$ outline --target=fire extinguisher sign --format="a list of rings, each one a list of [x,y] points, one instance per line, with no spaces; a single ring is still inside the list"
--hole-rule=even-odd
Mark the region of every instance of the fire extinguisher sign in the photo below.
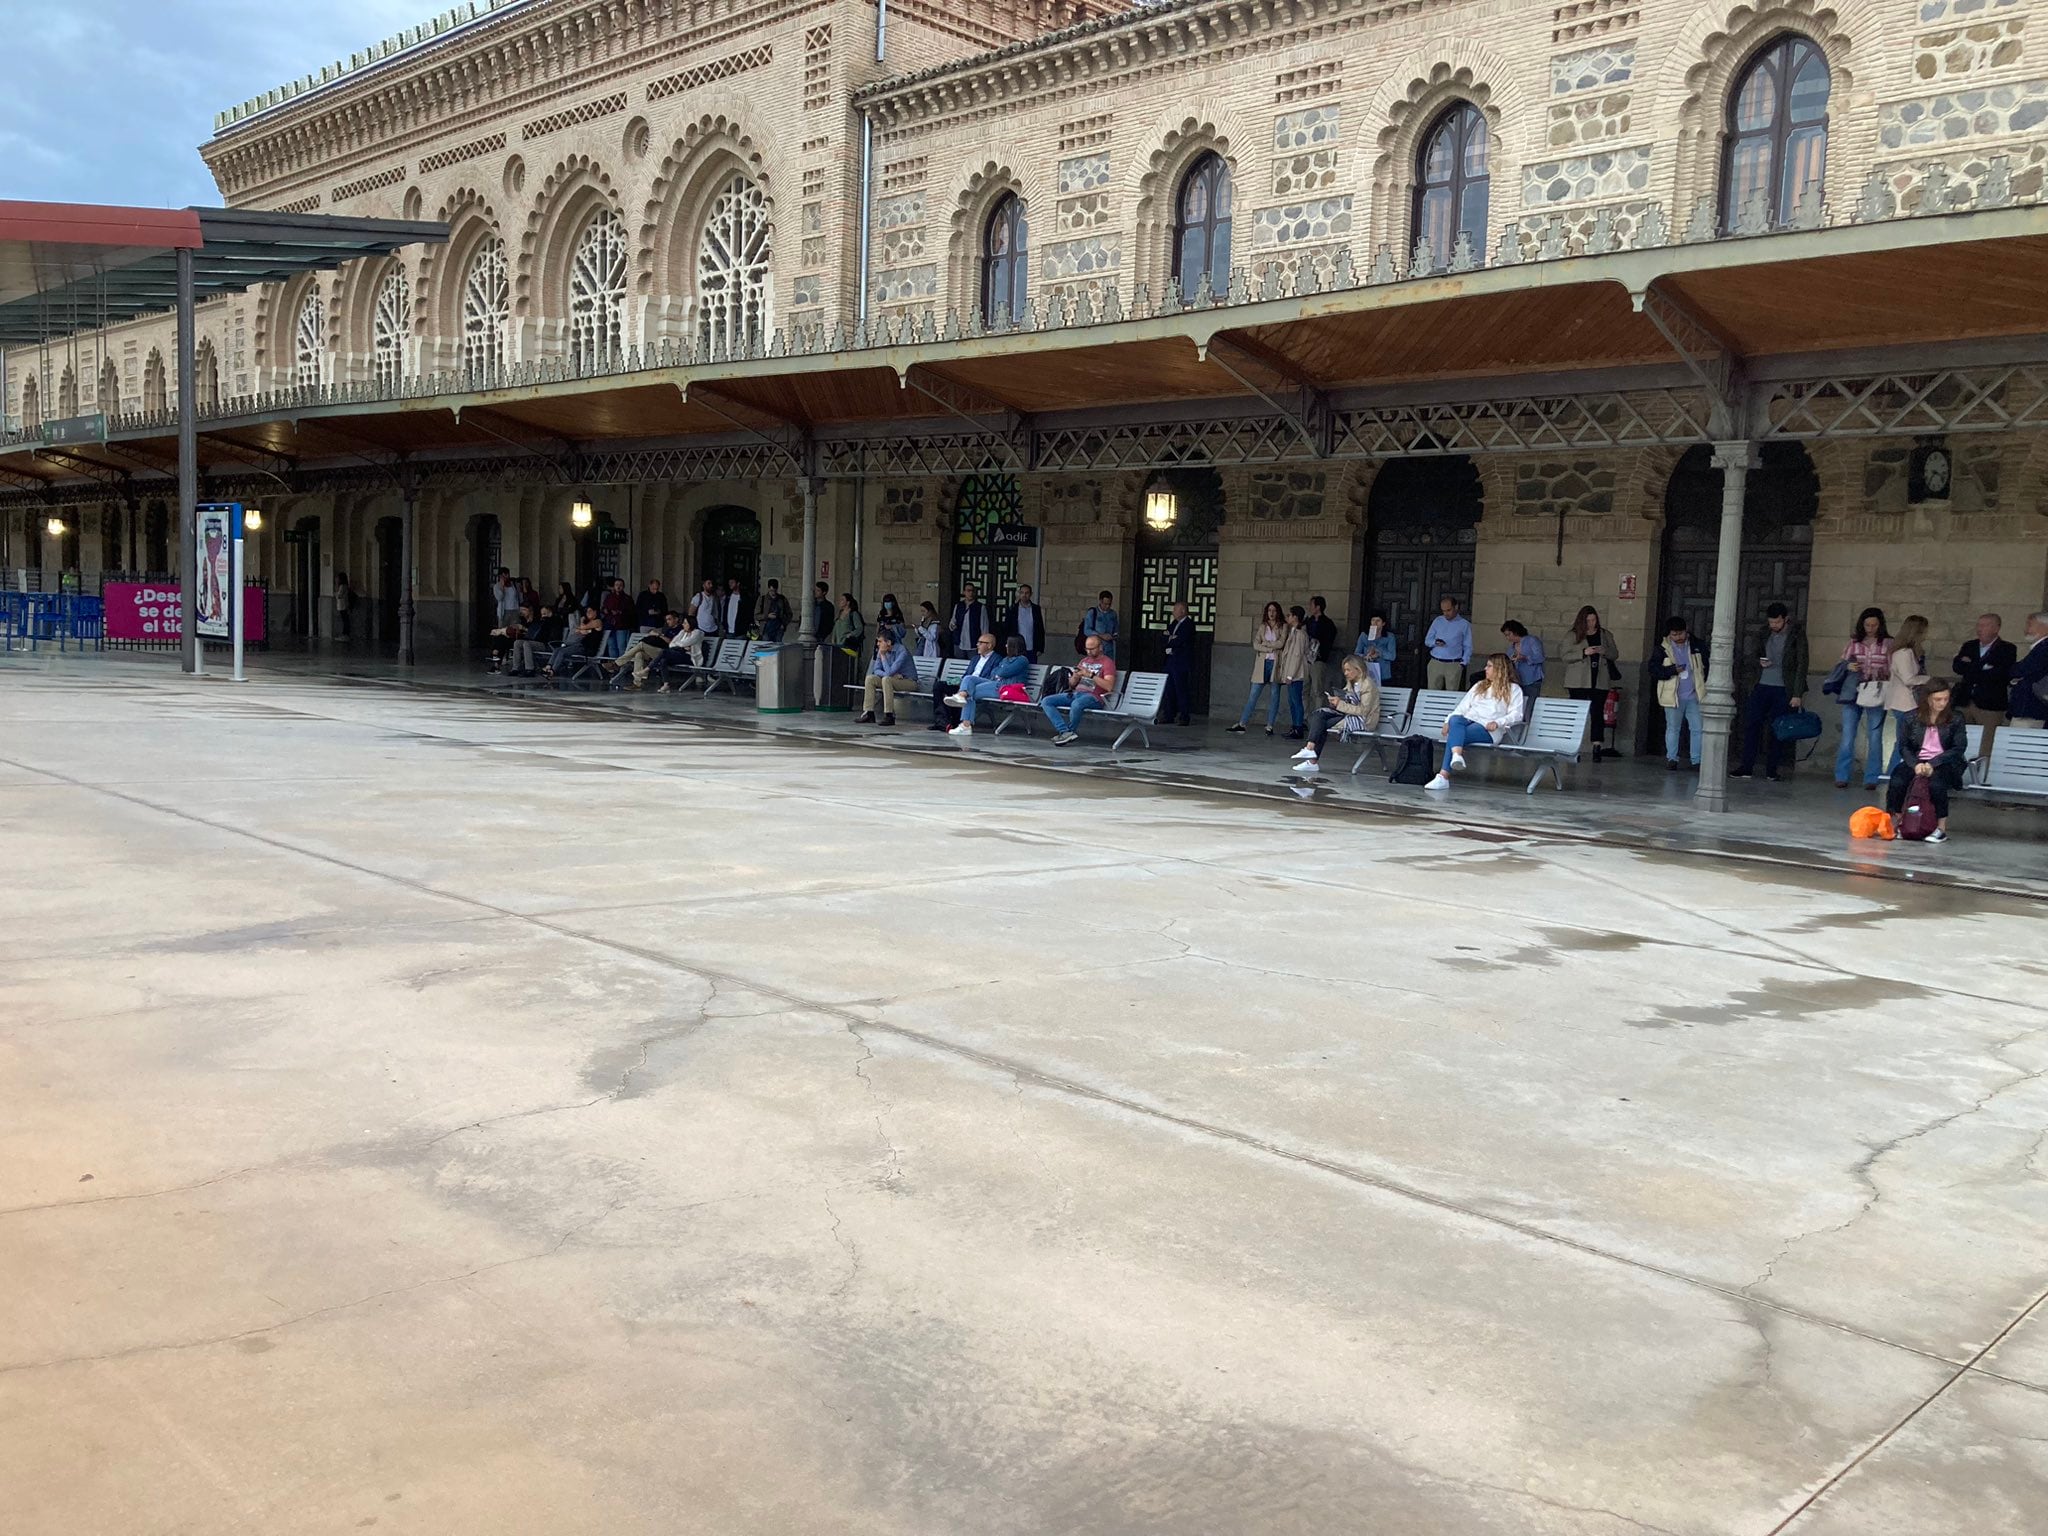
[[[1622,574],[1619,579],[1619,590],[1618,595],[1621,600],[1635,600],[1638,594],[1637,583],[1637,576],[1633,574]]]

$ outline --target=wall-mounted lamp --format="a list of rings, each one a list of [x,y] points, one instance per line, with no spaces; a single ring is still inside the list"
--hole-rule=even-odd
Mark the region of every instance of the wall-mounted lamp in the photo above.
[[[263,525],[263,515],[260,509],[252,506],[245,509],[244,516],[244,525],[246,532],[259,532]]]
[[[1148,527],[1158,531],[1170,530],[1177,522],[1179,510],[1177,493],[1163,476],[1151,482],[1145,494],[1144,516]]]
[[[589,528],[594,520],[594,512],[592,506],[588,501],[578,500],[571,505],[570,518],[572,525],[579,530]]]

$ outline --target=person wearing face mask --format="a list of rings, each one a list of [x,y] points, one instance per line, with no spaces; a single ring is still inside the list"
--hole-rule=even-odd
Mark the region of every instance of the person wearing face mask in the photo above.
[[[1397,649],[1396,639],[1389,626],[1385,612],[1375,610],[1369,616],[1367,623],[1360,633],[1354,651],[1366,664],[1369,674],[1376,683],[1383,687],[1391,682]]]

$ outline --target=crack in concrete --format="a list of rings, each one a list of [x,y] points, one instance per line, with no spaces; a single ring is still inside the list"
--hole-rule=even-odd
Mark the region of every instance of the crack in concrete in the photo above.
[[[537,1251],[472,1267],[451,1275],[437,1276],[397,1286],[387,1287],[350,1300],[319,1307],[269,1324],[193,1340],[138,1345],[93,1354],[55,1357],[0,1366],[0,1375],[72,1365],[107,1363],[149,1354],[173,1352],[210,1347],[281,1331],[322,1317],[359,1308],[384,1299],[437,1286],[464,1282],[480,1275],[556,1256],[568,1242],[617,1212],[625,1202],[618,1200],[596,1215],[568,1229],[547,1246]]]
[[[300,1160],[297,1156],[231,1170],[191,1183],[150,1190],[92,1196],[80,1199],[47,1202],[0,1209],[0,1217],[159,1198],[196,1191],[251,1174],[282,1169]]]
[[[860,1246],[856,1240],[842,1235],[843,1220],[828,1198],[824,1198],[821,1203],[831,1221],[830,1236],[846,1253],[849,1263],[847,1273],[829,1294],[836,1299],[842,1298],[857,1278],[862,1266],[862,1254]]]

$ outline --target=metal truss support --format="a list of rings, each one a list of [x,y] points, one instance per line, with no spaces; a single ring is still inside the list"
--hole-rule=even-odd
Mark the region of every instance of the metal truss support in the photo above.
[[[711,411],[735,427],[774,449],[786,459],[790,471],[799,474],[805,473],[801,451],[805,429],[803,424],[732,396],[703,382],[684,382],[677,387],[685,402],[696,404]]]
[[[289,477],[298,470],[296,459],[249,446],[217,433],[196,433],[197,440],[217,448],[230,457],[256,468],[289,485]]]
[[[1219,333],[1196,345],[1199,357],[1216,364],[1292,425],[1312,459],[1330,458],[1334,443],[1334,414],[1328,392],[1289,360],[1254,341]]]
[[[36,451],[35,458],[61,466],[100,486],[114,488],[126,488],[132,477],[128,470],[104,464],[56,449],[44,448]]]
[[[1745,361],[1732,344],[1704,316],[1662,286],[1655,283],[1631,295],[1635,307],[1654,326],[1707,391],[1712,403],[1709,435],[1718,441],[1744,436],[1751,430],[1752,399]]]
[[[978,434],[996,433],[1010,444],[1011,462],[986,468],[1028,471],[1036,467],[1037,443],[1035,418],[1003,400],[959,382],[924,365],[912,365],[898,371],[899,386],[919,393]]]

